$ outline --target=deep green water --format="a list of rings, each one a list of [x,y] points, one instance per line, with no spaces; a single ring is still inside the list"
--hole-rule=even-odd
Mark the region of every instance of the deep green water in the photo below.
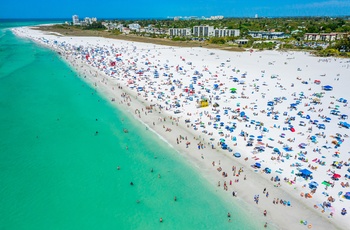
[[[113,107],[84,82],[53,52],[39,46],[28,40],[17,38],[6,28],[15,26],[39,24],[44,22],[20,22],[0,21],[0,229],[257,229],[262,223],[255,223],[239,208],[225,202],[205,180],[171,148],[137,121]],[[228,223],[227,212],[231,212],[234,222]],[[123,133],[123,127],[128,127],[129,133]],[[159,223],[160,216],[164,219],[164,223]],[[177,196],[178,200],[174,203],[173,196]],[[119,165],[122,170],[115,169]],[[149,172],[152,167],[154,172]],[[135,185],[130,185],[131,180]]]

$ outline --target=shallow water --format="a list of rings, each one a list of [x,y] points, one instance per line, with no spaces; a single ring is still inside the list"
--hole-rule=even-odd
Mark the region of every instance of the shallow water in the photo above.
[[[225,202],[203,178],[168,145],[151,132],[146,130],[142,124],[112,106],[82,80],[53,52],[45,49],[27,40],[16,38],[8,29],[0,29],[0,36],[0,203],[0,229],[170,229],[256,229],[262,222],[249,220],[246,211]],[[1,22],[1,28],[15,26],[9,22]],[[228,222],[227,212],[231,212],[234,222]],[[122,132],[126,126],[130,133]],[[164,221],[159,223],[160,216]],[[34,22],[24,22],[28,25]],[[172,200],[177,195],[177,201]],[[19,21],[15,25],[22,25]]]

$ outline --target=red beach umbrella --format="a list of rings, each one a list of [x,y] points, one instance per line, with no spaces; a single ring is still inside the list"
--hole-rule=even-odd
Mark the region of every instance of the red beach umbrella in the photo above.
[[[336,179],[338,179],[342,176],[339,174],[333,174],[333,178]]]

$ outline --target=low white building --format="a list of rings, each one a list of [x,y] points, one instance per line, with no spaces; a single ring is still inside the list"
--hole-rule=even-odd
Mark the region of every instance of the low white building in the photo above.
[[[224,16],[219,15],[217,16],[212,16],[208,19],[211,20],[220,20],[224,18]]]
[[[133,30],[139,32],[141,28],[141,26],[140,25],[136,23],[131,23],[133,24],[129,24],[128,26],[130,30]]]
[[[191,34],[191,29],[189,28],[170,28],[169,31],[169,35],[172,36],[177,36],[181,37],[190,36]]]
[[[282,39],[290,37],[287,35],[283,32],[275,32],[257,31],[249,31],[248,34],[249,35],[253,38],[266,39]]]
[[[238,37],[240,34],[240,30],[236,29],[215,29],[214,32],[214,36],[217,37]]]
[[[346,37],[346,33],[305,33],[304,36],[304,40],[307,41],[334,41],[342,39],[345,35]]]

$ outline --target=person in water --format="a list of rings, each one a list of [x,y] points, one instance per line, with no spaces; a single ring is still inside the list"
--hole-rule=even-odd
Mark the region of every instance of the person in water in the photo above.
[[[174,201],[177,201],[177,197],[175,195],[174,197]]]
[[[160,220],[161,224],[163,221],[163,219],[161,217]]]
[[[228,212],[227,216],[230,218],[231,216],[232,215]]]
[[[133,186],[134,185],[133,182],[129,182],[131,183],[129,184]]]

